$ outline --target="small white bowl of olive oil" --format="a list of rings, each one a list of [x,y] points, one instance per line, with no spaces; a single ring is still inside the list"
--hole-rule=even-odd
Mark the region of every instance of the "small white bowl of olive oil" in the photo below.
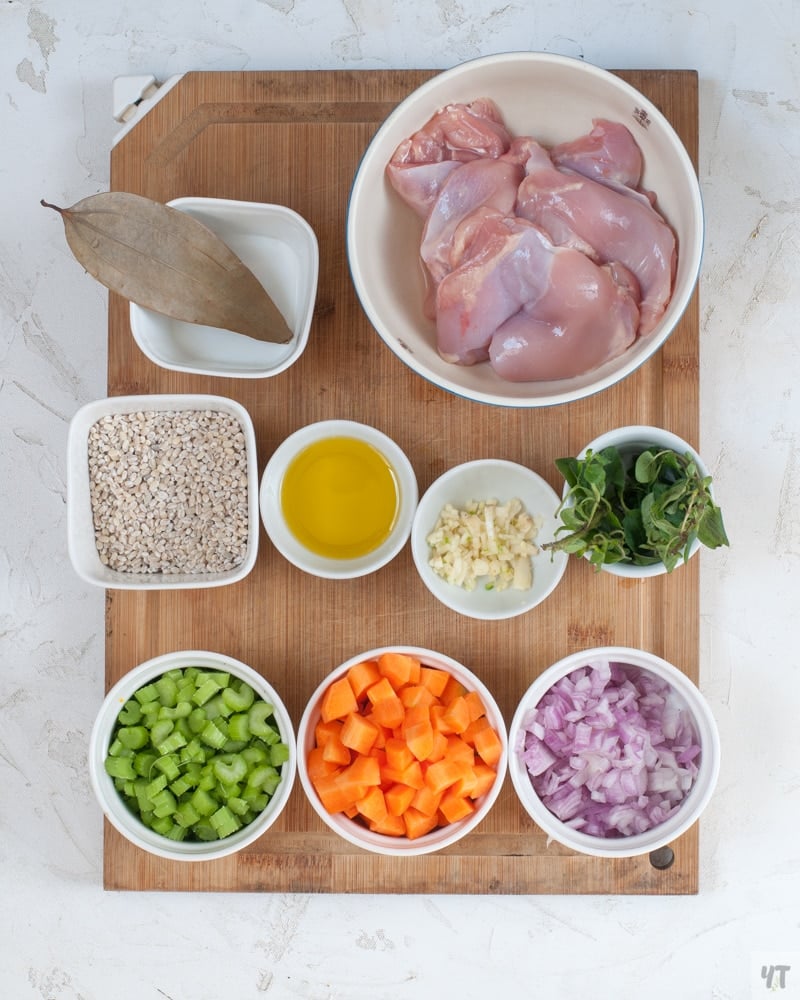
[[[368,575],[390,562],[408,541],[418,501],[418,485],[412,465],[400,447],[388,436],[372,426],[349,420],[327,420],[306,425],[287,437],[270,457],[260,482],[260,511],[265,530],[273,545],[286,559],[301,570],[320,577],[346,579]]]

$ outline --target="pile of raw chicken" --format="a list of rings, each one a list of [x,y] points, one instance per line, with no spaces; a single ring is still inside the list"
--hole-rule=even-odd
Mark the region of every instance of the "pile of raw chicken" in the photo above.
[[[512,137],[493,101],[480,99],[467,104],[452,104],[438,111],[425,126],[400,144],[387,167],[388,179],[401,198],[424,220],[420,251],[429,285],[425,313],[436,322],[439,353],[450,362],[465,365],[488,361],[500,376],[511,381],[562,379],[583,374],[624,353],[636,339],[654,330],[671,297],[677,259],[675,234],[656,209],[654,193],[641,190],[642,152],[626,126],[597,118],[589,134],[547,149],[530,136]]]

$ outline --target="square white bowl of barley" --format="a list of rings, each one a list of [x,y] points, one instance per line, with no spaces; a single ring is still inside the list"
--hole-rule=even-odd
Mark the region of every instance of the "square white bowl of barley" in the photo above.
[[[257,462],[254,426],[247,410],[238,403],[221,395],[165,394],[111,397],[86,404],[71,418],[67,449],[67,507],[68,551],[74,569],[83,580],[105,588],[151,590],[212,587],[233,583],[248,575],[255,563],[258,541]]]

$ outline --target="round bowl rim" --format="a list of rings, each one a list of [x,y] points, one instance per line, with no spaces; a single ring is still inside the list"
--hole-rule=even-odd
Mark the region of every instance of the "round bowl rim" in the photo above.
[[[281,697],[269,681],[247,664],[227,654],[206,650],[177,650],[155,656],[135,666],[114,683],[105,696],[93,723],[88,746],[88,760],[90,784],[104,816],[125,839],[149,853],[168,860],[190,862],[215,860],[235,853],[252,843],[268,830],[278,818],[287,804],[295,782],[297,767],[297,746],[291,718]],[[103,765],[111,731],[124,702],[140,687],[172,668],[206,665],[227,670],[251,684],[258,694],[273,705],[275,719],[279,726],[283,742],[289,747],[289,760],[282,765],[281,781],[264,810],[247,825],[228,837],[210,842],[174,842],[148,828],[124,805],[111,780],[105,773]],[[112,808],[111,801],[119,808]]]
[[[659,426],[638,424],[623,426],[609,430],[598,436],[583,447],[576,457],[580,460],[584,459],[590,448],[594,453],[608,446],[643,446],[648,442],[669,448],[681,454],[690,453],[701,475],[705,477],[711,474],[700,453],[686,440],[675,433]],[[603,564],[600,568],[602,572],[628,579],[645,579],[666,574],[667,570],[663,563],[639,566],[628,563]],[[690,547],[689,558],[693,557],[702,547],[699,539],[695,538]],[[676,566],[676,571],[686,561],[681,557]],[[569,486],[565,483],[562,497],[566,496]],[[713,497],[713,484],[709,489]]]
[[[574,652],[551,664],[535,679],[520,699],[509,727],[509,773],[520,805],[550,838],[575,851],[597,857],[634,857],[649,853],[672,842],[689,829],[701,816],[712,796],[719,777],[721,749],[718,727],[709,705],[697,686],[686,674],[664,658],[643,649],[621,646],[604,646]],[[602,658],[648,670],[672,685],[685,702],[692,715],[702,749],[700,771],[690,791],[675,815],[645,833],[619,838],[601,838],[587,835],[566,826],[544,805],[534,791],[527,772],[516,751],[524,717],[559,679],[593,660]]]
[[[372,853],[395,857],[420,856],[440,851],[458,841],[474,830],[489,814],[505,782],[509,756],[508,738],[502,713],[487,686],[466,666],[446,654],[427,648],[411,645],[389,644],[355,654],[331,670],[316,687],[306,704],[297,731],[298,778],[311,807],[329,829],[350,843]],[[320,801],[308,775],[306,759],[306,747],[323,693],[333,681],[344,675],[351,666],[361,661],[377,657],[384,652],[395,652],[408,654],[459,675],[469,688],[478,692],[503,744],[503,750],[494,785],[478,802],[476,811],[466,818],[412,840],[374,833],[346,818],[339,820],[328,813]]]
[[[402,448],[389,435],[370,424],[350,419],[323,419],[297,428],[279,444],[268,460],[261,478],[258,499],[261,520],[267,535],[277,551],[295,567],[311,575],[329,579],[353,579],[372,574],[389,563],[398,555],[409,539],[419,496],[416,474],[410,460]],[[339,435],[355,437],[372,445],[383,454],[393,467],[397,478],[400,497],[397,520],[388,538],[376,549],[357,559],[339,560],[314,555],[294,540],[283,516],[278,493],[283,476],[282,470],[276,481],[277,469],[284,470],[289,458],[322,437]]]
[[[563,404],[594,395],[625,379],[655,355],[676,329],[694,294],[700,277],[705,239],[705,217],[699,177],[687,150],[672,124],[654,104],[629,83],[610,71],[579,58],[548,52],[510,50],[473,58],[441,71],[417,87],[394,108],[377,130],[363,154],[354,175],[348,198],[345,232],[346,255],[351,278],[359,303],[377,334],[394,354],[417,374],[433,384],[457,396],[476,402],[510,408],[536,408]],[[433,373],[386,327],[363,280],[355,257],[356,227],[360,196],[366,173],[380,141],[412,104],[459,76],[485,66],[509,63],[546,64],[571,68],[611,84],[636,102],[636,107],[645,102],[650,120],[656,121],[667,136],[689,183],[694,211],[694,251],[688,261],[688,273],[692,276],[680,293],[674,290],[668,308],[674,315],[674,322],[666,329],[650,335],[652,346],[650,350],[628,356],[626,361],[587,384],[542,396],[503,396],[491,391],[465,387],[446,374]],[[564,379],[527,383],[535,387],[539,385],[554,385]]]
[[[419,578],[431,595],[452,611],[475,620],[492,621],[508,620],[527,613],[540,605],[553,593],[561,581],[568,565],[568,556],[561,552],[552,553],[552,562],[556,568],[550,583],[536,600],[526,602],[517,608],[507,611],[500,610],[493,612],[489,608],[485,612],[465,608],[462,601],[460,588],[454,588],[450,591],[443,580],[441,586],[428,567],[419,550],[423,546],[419,536],[422,529],[422,519],[428,512],[427,508],[435,491],[447,483],[474,469],[493,466],[522,476],[548,495],[552,494],[554,513],[559,503],[558,494],[538,472],[520,462],[506,459],[479,458],[465,461],[450,467],[432,481],[422,495],[417,506],[411,531],[412,547],[412,556]],[[535,515],[540,511],[528,511]]]

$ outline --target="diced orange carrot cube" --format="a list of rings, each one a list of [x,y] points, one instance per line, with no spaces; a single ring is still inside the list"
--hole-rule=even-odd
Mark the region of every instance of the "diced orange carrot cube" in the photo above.
[[[331,736],[325,743],[322,748],[322,755],[324,760],[337,765],[348,765],[351,760],[351,753],[343,744],[338,736]]]
[[[340,739],[341,729],[343,724],[341,720],[334,720],[326,723],[318,722],[315,728],[315,742],[317,746],[323,746],[332,736]]]
[[[475,734],[474,741],[475,750],[484,762],[491,766],[496,766],[502,755],[502,743],[496,731],[492,727],[488,727]]]
[[[379,727],[356,711],[351,713],[345,718],[340,735],[340,739],[343,745],[355,752],[361,754],[367,754],[372,748],[379,734]]]
[[[430,764],[442,759],[447,754],[448,738],[443,734],[433,729],[433,743],[432,748],[425,761]]]
[[[366,786],[358,786],[341,780],[341,773],[331,773],[333,774],[320,776],[313,784],[316,791],[325,809],[330,813],[334,814],[342,812],[355,804],[366,792]]]
[[[386,818],[388,812],[384,794],[379,787],[372,786],[367,792],[356,804],[358,811],[365,819],[378,822]]]
[[[429,707],[436,702],[436,697],[430,690],[423,685],[419,684],[408,684],[401,689],[399,695],[401,702],[407,708],[418,704],[422,704]]]
[[[406,834],[405,824],[400,816],[395,816],[391,813],[387,811],[387,815],[379,822],[374,821],[369,823],[369,829],[376,833],[388,836],[399,837],[404,837]]]
[[[475,762],[475,752],[473,748],[460,737],[453,735],[447,738],[447,748],[446,755],[449,759],[467,764],[472,767]]]
[[[490,727],[489,721],[484,715],[470,723],[466,730],[461,734],[462,740],[470,745],[474,745],[475,735],[479,732]]]
[[[473,690],[467,693],[464,697],[469,709],[470,719],[470,723],[485,715],[485,707],[478,692]]]
[[[377,786],[381,784],[381,770],[378,760],[373,757],[360,755],[355,757],[351,764],[344,769],[341,775],[341,780],[368,786]]]
[[[454,823],[472,814],[475,810],[475,804],[468,798],[457,794],[451,789],[443,795],[440,803],[439,810],[445,818],[448,823]]]
[[[411,803],[411,808],[416,809],[426,815],[436,815],[442,795],[441,793],[436,796],[426,784],[422,787],[417,789],[414,798]]]
[[[467,728],[471,720],[469,708],[468,704],[464,696],[457,696],[448,703],[444,716],[444,720],[453,733],[459,734],[464,732]]]
[[[468,769],[466,765],[446,757],[429,765],[425,772],[425,783],[434,794],[439,794],[463,777]]]
[[[385,743],[386,761],[388,766],[401,771],[413,762],[414,758],[405,741],[401,739],[390,737]]]
[[[378,669],[377,661],[373,660],[365,660],[351,666],[347,672],[347,677],[356,698],[359,702],[363,699],[368,688],[379,681],[381,676]]]
[[[466,690],[464,685],[451,675],[450,675],[440,699],[443,705],[447,705],[456,697],[466,695]]]
[[[309,751],[307,758],[307,769],[308,775],[312,782],[319,776],[330,774],[337,770],[337,764],[333,762],[325,760],[323,756],[323,747],[316,746]]]
[[[349,714],[358,710],[358,705],[347,676],[342,676],[331,683],[324,693],[321,704],[321,717],[323,722],[328,722],[334,719],[343,719]]]
[[[436,698],[440,698],[445,689],[450,676],[447,671],[422,665],[420,671],[420,683],[429,689]]]
[[[403,815],[403,819],[406,830],[406,836],[410,839],[416,839],[431,831],[437,826],[438,820],[438,812],[432,816],[427,816],[410,806]]]
[[[395,816],[401,816],[404,811],[410,806],[417,792],[413,787],[397,782],[385,791],[384,795],[387,811]]]
[[[374,704],[370,714],[373,721],[386,730],[393,730],[401,725],[405,717],[405,709],[400,699],[396,694],[392,693],[390,697],[381,699]]]
[[[389,679],[396,692],[406,684],[418,682],[421,668],[420,662],[414,657],[408,654],[396,652],[385,652],[378,659],[378,666],[381,674]]]
[[[495,769],[486,764],[479,763],[473,767],[474,781],[473,788],[471,794],[472,798],[476,799],[481,797],[489,792],[495,783],[497,776]]]

